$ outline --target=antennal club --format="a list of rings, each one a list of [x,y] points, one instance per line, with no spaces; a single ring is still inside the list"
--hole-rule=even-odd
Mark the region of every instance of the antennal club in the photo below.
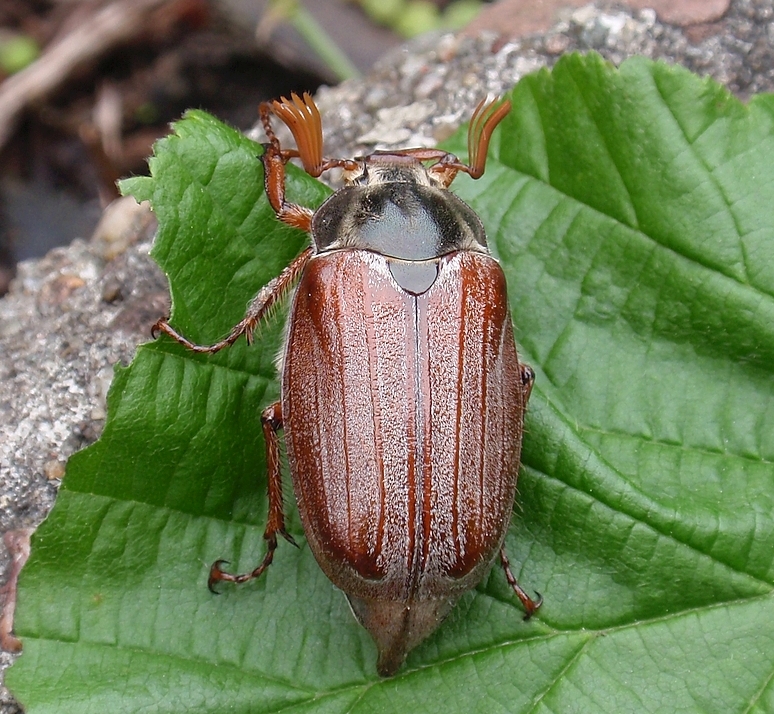
[[[498,98],[491,99],[485,98],[477,105],[470,122],[468,134],[468,142],[469,164],[463,164],[452,154],[435,150],[407,150],[397,153],[416,156],[420,161],[437,157],[428,152],[437,154],[438,162],[432,166],[428,170],[440,178],[444,186],[448,187],[454,179],[458,171],[462,171],[470,175],[474,179],[480,178],[484,173],[488,150],[491,137],[496,127],[509,112],[512,104],[509,100],[502,101]]]
[[[281,101],[274,100],[271,104],[272,111],[286,124],[293,134],[298,150],[298,154],[305,171],[313,177],[319,177],[326,168],[323,158],[323,142],[321,116],[310,94],[305,92],[302,99],[295,93],[291,93],[291,101],[282,96]]]
[[[487,97],[480,102],[476,108],[470,122],[468,136],[469,165],[467,167],[467,172],[474,179],[480,178],[484,173],[490,140],[495,128],[511,110],[511,102],[507,100],[500,102],[499,97],[491,100]]]

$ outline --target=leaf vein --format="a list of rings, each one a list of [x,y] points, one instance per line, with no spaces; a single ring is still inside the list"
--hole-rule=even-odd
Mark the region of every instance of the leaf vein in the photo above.
[[[654,80],[653,84],[655,89],[662,101],[664,107],[669,113],[682,134],[688,148],[693,156],[702,166],[706,170],[707,179],[722,199],[733,222],[737,237],[744,271],[744,284],[750,286],[748,257],[742,237],[742,233],[738,218],[733,209],[733,204],[725,193],[721,184],[714,175],[712,170],[700,153],[696,150],[695,145],[688,136],[683,126],[664,95],[660,84]]]
[[[576,485],[563,481],[552,475],[545,474],[547,478],[552,478],[579,492],[585,494],[611,510],[626,516],[652,530],[668,540],[688,548],[692,551],[710,559],[733,572],[746,577],[758,584],[771,588],[772,584],[712,555],[701,550],[691,543],[678,537],[662,523],[646,521],[632,509],[625,509],[608,499],[602,498],[601,494],[607,493],[606,489],[595,488],[591,491],[584,491]],[[586,448],[610,474],[614,481],[624,481],[629,489],[637,494],[642,503],[638,504],[642,512],[653,514],[658,513],[663,510],[660,504],[622,476],[614,466],[595,448],[583,439],[571,422],[547,396],[542,390],[533,391],[533,400],[536,394],[543,396],[546,405],[559,421],[563,423],[566,429],[575,434]],[[534,470],[544,473],[540,468]]]
[[[689,446],[682,444],[672,443],[643,434],[633,434],[620,430],[590,426],[583,424],[578,424],[579,430],[602,435],[602,436],[623,437],[669,448],[680,449],[687,452],[712,456],[719,456],[737,459],[754,464],[770,466],[774,465],[774,461],[762,457],[758,458],[751,456],[703,447]]]
[[[571,669],[580,659],[596,640],[599,635],[595,634],[586,639],[568,660],[564,667],[560,670],[546,688],[535,697],[528,712],[530,714],[537,711],[539,706],[550,692],[561,682]]]

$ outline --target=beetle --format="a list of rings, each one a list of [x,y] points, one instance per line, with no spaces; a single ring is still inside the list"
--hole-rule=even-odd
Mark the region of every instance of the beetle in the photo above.
[[[223,340],[211,345],[194,345],[162,318],[154,325],[154,336],[163,333],[197,353],[215,353],[245,336],[249,343],[265,314],[295,285],[279,367],[282,397],[260,415],[267,453],[268,491],[267,552],[253,571],[237,575],[222,570],[227,561],[217,560],[210,569],[209,588],[222,581],[240,583],[259,577],[272,562],[280,535],[293,542],[285,527],[278,431],[283,429],[294,492],[308,546],[327,577],[346,594],[355,615],[377,643],[379,675],[392,676],[411,649],[432,633],[464,593],[479,584],[497,557],[528,618],[541,606],[517,584],[503,546],[515,495],[525,411],[535,373],[517,358],[504,273],[489,251],[483,224],[472,209],[447,189],[460,170],[477,179],[483,174],[492,131],[511,109],[509,101],[481,101],[472,116],[468,136],[469,164],[442,150],[420,148],[380,152],[353,159],[323,158],[321,116],[310,94],[262,103],[258,111],[268,139],[262,155],[266,195],[279,220],[311,234],[311,245],[255,295],[243,318]],[[294,157],[313,178],[333,168],[342,169],[345,185],[314,211],[285,199],[285,165]],[[298,148],[283,149],[270,124],[274,114],[289,127]]]

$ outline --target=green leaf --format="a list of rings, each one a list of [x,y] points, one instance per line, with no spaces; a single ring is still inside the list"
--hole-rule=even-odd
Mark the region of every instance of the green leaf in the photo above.
[[[774,97],[761,95],[744,107],[719,86],[676,68],[634,58],[617,70],[595,56],[571,56],[519,84],[484,177],[478,183],[459,178],[454,189],[480,213],[506,273],[520,351],[538,373],[526,424],[519,502],[506,545],[523,586],[543,593],[544,607],[526,624],[499,568],[464,599],[437,633],[412,653],[398,677],[380,682],[375,673],[375,647],[310,556],[290,497],[287,506],[299,551],[283,543],[265,577],[215,598],[205,589],[209,564],[223,556],[239,571],[255,566],[264,551],[265,467],[258,415],[279,394],[272,363],[282,335],[279,316],[266,325],[252,348],[239,344],[211,358],[194,355],[165,340],[140,348],[131,367],[118,371],[109,398],[109,418],[101,441],[72,458],[56,507],[34,538],[32,557],[22,575],[17,627],[26,651],[6,679],[28,712],[576,712],[774,712],[774,116]],[[250,296],[300,251],[305,236],[279,225],[263,197],[259,147],[200,112],[191,112],[156,149],[151,177],[128,184],[136,197],[151,200],[161,223],[154,254],[170,277],[174,325],[194,341],[214,341],[239,319]],[[319,184],[292,172],[288,191],[293,200],[315,206],[325,194]],[[464,154],[462,136],[452,148]]]

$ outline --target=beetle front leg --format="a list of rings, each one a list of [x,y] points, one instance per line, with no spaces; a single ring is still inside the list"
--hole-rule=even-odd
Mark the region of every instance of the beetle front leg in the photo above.
[[[281,535],[293,545],[297,545],[291,535],[287,533],[284,520],[282,488],[281,463],[279,452],[279,441],[277,433],[282,427],[281,403],[277,402],[263,410],[261,418],[266,447],[266,452],[268,479],[268,519],[264,534],[267,545],[267,551],[261,563],[251,572],[235,575],[224,572],[220,567],[228,562],[224,560],[217,560],[211,567],[208,583],[209,590],[216,593],[214,588],[217,583],[223,581],[238,583],[243,583],[260,576],[272,562],[278,544],[277,535]]]
[[[540,593],[536,593],[538,600],[533,600],[519,584],[510,567],[510,563],[505,551],[505,546],[503,545],[500,550],[500,556],[501,564],[504,570],[507,581],[522,604],[525,611],[524,620],[528,620],[542,605],[543,599]]]
[[[354,171],[359,165],[355,159],[324,159],[323,154],[323,142],[322,127],[319,112],[311,96],[305,92],[302,98],[293,93],[289,101],[283,97],[281,101],[265,102],[260,105],[259,114],[269,141],[261,158],[264,166],[265,191],[272,207],[281,221],[310,233],[313,210],[285,200],[285,165],[292,158],[300,158],[306,173],[317,178],[325,171],[335,168]],[[271,125],[271,113],[279,117],[291,130],[298,148],[283,151]]]
[[[265,146],[265,152],[261,157],[264,167],[264,173],[265,191],[268,199],[279,220],[286,224],[300,229],[306,232],[311,232],[313,211],[307,208],[285,200],[285,165],[288,160],[288,153],[281,150],[278,143],[270,143]]]

